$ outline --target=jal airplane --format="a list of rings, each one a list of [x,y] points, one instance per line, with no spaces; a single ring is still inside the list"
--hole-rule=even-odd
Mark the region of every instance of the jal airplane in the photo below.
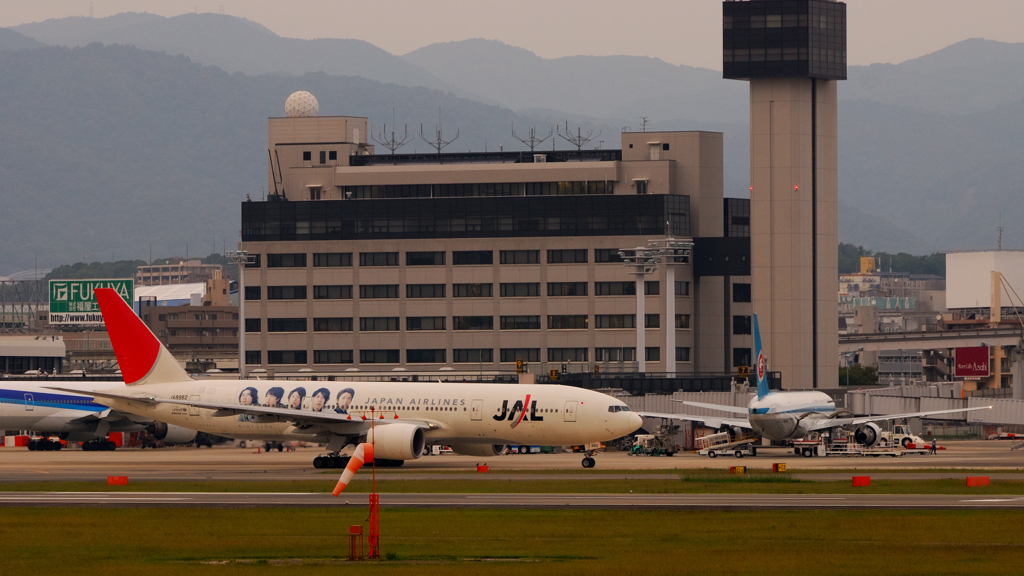
[[[756,363],[757,395],[750,400],[746,408],[734,406],[685,401],[678,401],[686,405],[742,415],[734,417],[715,417],[678,414],[639,412],[641,416],[702,422],[713,428],[736,428],[752,430],[757,434],[771,440],[785,440],[805,438],[814,433],[841,427],[855,426],[854,438],[858,443],[873,446],[881,436],[881,429],[875,422],[898,419],[939,415],[991,408],[992,406],[958,409],[920,412],[863,417],[844,417],[837,411],[833,400],[826,393],[815,391],[772,391],[768,389],[767,374],[767,360],[762,349],[757,317],[754,313],[753,321]]]
[[[5,381],[0,384],[0,430],[26,430],[46,436],[57,436],[63,440],[83,443],[84,450],[114,450],[115,444],[105,438],[111,432],[133,432],[149,428],[158,439],[170,442],[189,442],[195,438],[197,432],[153,421],[148,418],[114,409],[94,401],[91,392],[96,389],[115,390],[124,388],[123,383],[97,382],[50,381],[44,386],[27,382]],[[61,450],[61,442],[45,439],[31,440],[28,445],[29,450]]]
[[[315,468],[345,467],[347,460],[338,454],[345,446],[373,442],[376,463],[396,465],[422,456],[426,442],[446,444],[459,454],[486,456],[501,454],[506,444],[547,445],[583,445],[622,437],[638,429],[643,421],[622,402],[602,393],[568,386],[550,385],[360,382],[220,380],[193,381],[119,295],[112,289],[94,290],[126,385],[122,388],[91,392],[111,408],[169,424],[233,438],[326,443],[328,454],[314,459]],[[588,451],[581,463],[586,469],[595,466],[593,451]]]

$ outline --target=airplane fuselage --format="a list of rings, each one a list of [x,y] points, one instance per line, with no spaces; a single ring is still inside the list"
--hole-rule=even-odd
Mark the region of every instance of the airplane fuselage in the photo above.
[[[754,432],[771,440],[785,440],[805,437],[810,433],[812,424],[832,416],[835,412],[835,403],[826,393],[810,391],[804,392],[772,392],[759,399],[755,396],[748,404],[748,420]]]
[[[123,391],[126,386],[113,382],[86,382],[49,380],[38,384],[25,382],[7,381],[0,383],[0,430],[26,430],[46,434],[70,434],[72,438],[88,439],[94,437],[98,420],[103,418],[108,410],[108,405],[94,401],[88,392],[101,389]],[[110,431],[132,431],[144,429],[145,425],[121,421],[100,430],[104,432]],[[61,388],[82,390],[82,395],[49,389],[43,386],[56,386]]]
[[[150,403],[112,398],[103,400],[118,409],[174,425],[228,437],[249,439],[325,441],[333,435],[352,436],[369,430],[371,420],[379,425],[406,422],[427,424],[423,432],[428,443],[465,443],[570,445],[609,440],[629,434],[640,426],[640,419],[621,402],[605,394],[567,386],[549,385],[365,382],[200,380],[196,381],[130,386],[119,392],[140,398],[152,397],[184,401],[285,408],[309,415],[328,413],[345,416],[341,421],[296,426],[285,417],[233,413],[164,402]]]

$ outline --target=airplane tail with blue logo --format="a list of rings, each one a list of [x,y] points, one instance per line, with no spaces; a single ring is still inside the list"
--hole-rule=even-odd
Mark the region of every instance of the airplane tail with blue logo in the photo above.
[[[767,373],[767,359],[763,353],[762,346],[757,317],[756,312],[753,316],[754,345],[755,365],[755,372],[757,380],[757,393],[758,399],[764,398],[769,392]]]

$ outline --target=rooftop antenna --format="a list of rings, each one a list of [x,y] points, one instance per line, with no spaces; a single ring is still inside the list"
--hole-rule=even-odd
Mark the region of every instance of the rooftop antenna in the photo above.
[[[391,154],[395,154],[396,150],[411,141],[412,137],[409,136],[407,130],[407,123],[404,127],[403,137],[400,140],[396,138],[394,130],[391,131],[390,138],[384,137],[387,131],[386,124],[384,124],[378,137],[371,136],[372,139],[383,147],[391,151]],[[393,107],[393,126],[395,123],[395,112]]]
[[[642,131],[646,133],[646,128],[648,121],[647,117],[641,117],[642,125]]]
[[[553,132],[549,128],[549,134],[543,138],[537,138],[535,128],[531,127],[529,130],[529,137],[525,138],[522,138],[517,135],[514,130],[514,122],[512,125],[512,133],[513,137],[529,147],[531,153],[534,152],[535,148],[552,136]]]
[[[1001,213],[999,216],[999,226],[997,227],[998,235],[997,248],[1000,252],[1002,249],[1002,237],[1004,228],[1001,224]]]
[[[421,132],[420,137],[440,154],[441,150],[449,145],[459,137],[459,131],[458,129],[455,137],[450,140],[444,140],[443,137],[442,126],[440,118],[440,107],[439,110],[439,118],[438,123],[435,128],[435,140],[429,140],[424,136],[422,122],[421,125]]]
[[[593,134],[593,130],[588,131],[588,135],[582,135],[580,128],[578,126],[576,135],[572,135],[569,129],[567,120],[565,126],[566,130],[564,135],[559,128],[557,132],[557,135],[576,147],[579,152],[585,145],[598,136],[600,136],[600,132],[596,135]]]

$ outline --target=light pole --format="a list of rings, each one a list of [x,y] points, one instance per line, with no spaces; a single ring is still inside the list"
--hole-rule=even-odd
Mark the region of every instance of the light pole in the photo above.
[[[245,318],[244,307],[245,297],[244,270],[247,265],[253,263],[255,258],[243,250],[229,252],[225,255],[229,262],[238,264],[238,278],[239,326],[239,379],[243,380],[246,378],[245,363]]]
[[[692,254],[693,242],[689,240],[678,240],[670,235],[666,238],[649,241],[646,248],[641,247],[621,249],[619,254],[630,273],[636,276],[636,285],[635,289],[637,298],[636,315],[636,354],[639,372],[646,372],[645,303],[645,278],[647,274],[653,274],[657,269],[658,264],[664,260],[666,264],[666,287],[665,291],[666,335],[666,372],[672,377],[675,373],[675,263],[688,263]]]

